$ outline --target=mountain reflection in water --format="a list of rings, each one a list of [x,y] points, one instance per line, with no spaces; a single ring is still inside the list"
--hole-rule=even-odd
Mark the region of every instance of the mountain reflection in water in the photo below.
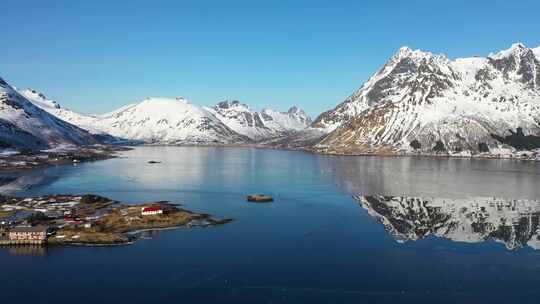
[[[48,185],[59,179],[61,175],[60,167],[51,167],[47,168],[42,168],[31,170],[25,170],[9,172],[0,172],[0,194],[7,195],[22,191],[29,190],[35,187]]]
[[[532,200],[517,200],[498,198],[479,197],[467,199],[426,198],[416,197],[386,196],[382,195],[364,196],[358,196],[354,197],[369,214],[383,224],[387,232],[398,242],[415,241],[422,239],[430,235],[458,242],[475,243],[491,240],[503,243],[510,250],[515,250],[528,246],[534,249],[540,249],[540,232],[539,228],[540,202]]]

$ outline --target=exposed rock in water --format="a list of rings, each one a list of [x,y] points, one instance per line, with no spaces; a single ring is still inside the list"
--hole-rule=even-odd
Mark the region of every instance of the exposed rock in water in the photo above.
[[[252,202],[260,203],[273,202],[273,198],[271,196],[262,194],[251,194],[253,195],[249,195],[246,197],[247,201]]]

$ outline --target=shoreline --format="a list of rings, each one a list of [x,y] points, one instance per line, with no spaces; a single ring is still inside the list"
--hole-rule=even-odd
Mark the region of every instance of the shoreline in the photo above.
[[[83,163],[110,159],[120,157],[116,154],[133,149],[132,147],[124,146],[112,146],[89,146],[52,150],[47,150],[27,152],[19,152],[12,154],[0,155],[0,172],[18,171],[23,170],[28,170],[53,166],[69,165],[70,164],[75,165]]]
[[[310,148],[302,147],[287,147],[258,144],[221,144],[210,144],[206,145],[188,144],[173,145],[165,144],[142,144],[129,147],[202,147],[225,148],[249,148],[267,150],[296,151],[325,156],[355,156],[378,157],[389,157],[434,158],[466,159],[497,160],[512,160],[523,161],[540,162],[540,152],[537,158],[525,157],[520,156],[519,153],[535,153],[531,151],[517,151],[513,154],[505,155],[487,154],[458,155],[439,153],[435,153],[431,154],[427,153],[409,153],[405,152],[401,153],[397,152],[392,153],[386,152],[354,152],[350,153],[342,152],[325,152]]]
[[[384,151],[386,152],[350,152],[322,151],[319,149],[304,147],[298,147],[276,146],[265,144],[139,144],[135,145],[126,145],[118,146],[114,145],[90,147],[83,147],[56,151],[52,150],[35,152],[31,154],[0,155],[0,172],[4,172],[28,170],[53,166],[57,166],[98,161],[122,157],[118,155],[121,152],[132,150],[138,147],[192,147],[233,148],[271,150],[291,151],[302,152],[323,156],[330,156],[351,157],[355,156],[370,157],[392,157],[397,158],[402,157],[442,159],[440,158],[453,159],[488,160],[512,160],[517,161],[540,162],[540,155],[536,155],[533,151],[512,152],[504,155],[496,154],[485,154],[457,155],[445,153],[420,153],[398,152]]]
[[[38,245],[48,247],[71,246],[103,246],[126,245],[132,244],[141,239],[141,235],[148,231],[201,228],[212,227],[229,223],[234,220],[229,218],[219,219],[209,214],[195,212],[182,208],[177,204],[161,201],[138,204],[125,204],[108,198],[90,194],[79,196],[68,194],[66,195],[52,195],[36,197],[2,197],[0,208],[5,213],[11,213],[0,218],[0,239],[2,247]]]

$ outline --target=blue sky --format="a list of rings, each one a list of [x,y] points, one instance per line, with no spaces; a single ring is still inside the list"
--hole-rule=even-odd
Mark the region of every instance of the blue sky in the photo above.
[[[508,47],[518,40],[533,48],[540,45],[540,1],[316,1],[255,1],[135,1],[47,1],[3,0],[0,6],[3,13],[1,19],[0,76],[15,86],[36,88],[64,105],[84,113],[102,113],[149,96],[185,96],[196,104],[211,105],[225,98],[238,99],[259,110],[266,106],[285,111],[292,104],[298,105],[314,116],[336,105],[357,88],[403,45],[446,54],[451,58],[486,54]]]

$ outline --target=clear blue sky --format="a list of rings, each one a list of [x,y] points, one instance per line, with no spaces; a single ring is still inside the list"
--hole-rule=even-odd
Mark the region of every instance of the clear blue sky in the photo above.
[[[196,104],[211,105],[224,98],[238,99],[259,110],[266,106],[284,110],[295,103],[313,116],[336,105],[357,88],[402,45],[446,54],[452,58],[465,56],[482,55],[508,47],[519,40],[529,46],[540,46],[540,1],[335,1],[256,1],[204,1],[84,1],[2,0],[0,24],[2,31],[0,53],[0,76],[17,87],[33,87],[74,110],[89,113],[102,113],[149,96],[185,96]]]

